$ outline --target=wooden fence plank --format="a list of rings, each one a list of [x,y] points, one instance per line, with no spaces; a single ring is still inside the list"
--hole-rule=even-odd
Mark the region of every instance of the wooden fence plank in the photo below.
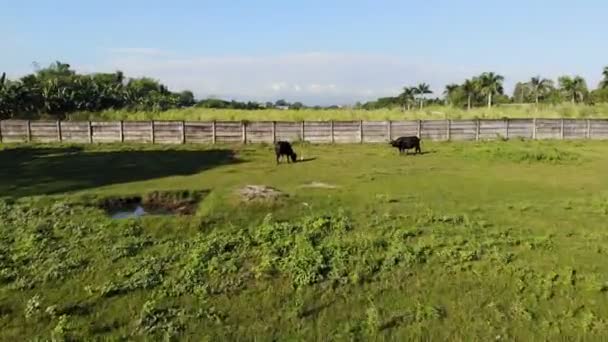
[[[57,138],[58,142],[61,142],[62,140],[61,125],[59,120],[57,120],[56,123],[57,134]]]
[[[32,141],[31,128],[31,121],[29,120],[27,120],[27,141],[30,142]]]
[[[159,121],[65,121],[0,120],[0,142],[73,142],[77,143],[122,142],[156,143],[161,144],[212,143],[273,143],[280,140],[316,143],[379,143],[401,136],[416,135],[429,140],[489,140],[504,137],[508,139],[518,138],[531,139],[608,139],[608,119],[515,119],[438,120],[384,121],[300,121],[296,122],[282,121],[225,121],[215,122]]]

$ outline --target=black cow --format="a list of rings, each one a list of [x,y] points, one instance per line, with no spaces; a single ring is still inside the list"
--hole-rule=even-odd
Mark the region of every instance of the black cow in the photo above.
[[[390,144],[392,146],[399,149],[399,151],[400,155],[405,150],[407,155],[409,149],[415,148],[415,152],[417,153],[421,153],[420,143],[420,139],[416,136],[409,136],[407,137],[400,137],[395,140],[391,141]]]
[[[277,163],[278,164],[280,163],[280,159],[283,155],[287,157],[288,164],[290,162],[289,158],[295,163],[297,159],[297,155],[293,150],[291,144],[288,142],[283,141],[279,141],[275,143],[275,151]]]

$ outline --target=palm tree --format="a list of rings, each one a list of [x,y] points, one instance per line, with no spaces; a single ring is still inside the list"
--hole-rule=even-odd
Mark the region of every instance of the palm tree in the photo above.
[[[399,96],[399,101],[401,102],[403,110],[405,110],[407,104],[407,110],[409,110],[411,106],[411,103],[414,102],[415,98],[415,88],[408,87],[404,87],[402,92]]]
[[[477,79],[467,79],[462,86],[462,88],[465,93],[467,97],[467,106],[468,110],[471,110],[472,106],[472,99],[478,91],[478,84]]]
[[[584,99],[584,96],[587,91],[586,81],[580,76],[571,77],[567,76],[564,76],[559,78],[560,89],[570,97],[573,104]]]
[[[604,89],[608,88],[608,66],[606,66],[603,71],[603,77],[604,77],[600,85],[600,87]]]
[[[444,93],[443,93],[446,98],[446,101],[449,106],[451,101],[450,101],[452,96],[454,93],[459,87],[459,85],[455,84],[449,84],[445,86],[445,88]]]
[[[535,97],[535,102],[537,107],[539,104],[539,98],[543,95],[547,93],[553,86],[553,80],[545,79],[538,76],[532,78],[528,84],[529,87],[532,93]]]
[[[492,106],[492,99],[494,95],[501,94],[503,91],[503,87],[502,82],[504,81],[504,77],[500,75],[496,74],[492,72],[487,72],[482,74],[479,78],[479,89],[482,93],[488,97],[488,107],[491,108]]]
[[[429,85],[425,83],[421,83],[415,88],[414,89],[416,95],[419,95],[420,107],[420,109],[422,109],[424,104],[424,96],[427,94],[431,94],[433,93],[430,89]]]

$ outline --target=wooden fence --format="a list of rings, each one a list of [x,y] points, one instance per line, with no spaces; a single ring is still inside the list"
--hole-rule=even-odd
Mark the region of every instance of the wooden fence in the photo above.
[[[98,121],[40,121],[10,120],[0,121],[0,142],[8,143],[19,142],[49,142],[94,143],[127,142],[169,144],[200,143],[210,144],[219,143],[271,143],[279,140],[296,141],[304,141],[314,143],[374,143],[385,142],[400,136],[418,136],[425,140],[489,140],[501,138],[550,139],[608,139],[608,119],[509,119],[507,120],[425,120],[403,121],[315,121],[293,122],[241,122],[135,121],[104,122]]]

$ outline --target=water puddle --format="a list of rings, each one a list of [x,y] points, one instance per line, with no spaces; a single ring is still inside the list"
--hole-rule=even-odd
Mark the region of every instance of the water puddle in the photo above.
[[[115,197],[109,197],[104,199],[99,202],[98,207],[106,211],[107,215],[113,219],[120,219],[139,218],[145,216],[176,216],[193,215],[196,211],[199,203],[208,192],[206,191],[198,191],[194,192],[188,191],[173,191],[171,192],[154,192],[141,196]]]
[[[137,218],[148,215],[156,215],[167,216],[176,215],[172,213],[167,211],[152,210],[148,210],[144,209],[141,205],[137,205],[134,209],[113,211],[109,211],[108,214],[112,219],[120,219]]]

